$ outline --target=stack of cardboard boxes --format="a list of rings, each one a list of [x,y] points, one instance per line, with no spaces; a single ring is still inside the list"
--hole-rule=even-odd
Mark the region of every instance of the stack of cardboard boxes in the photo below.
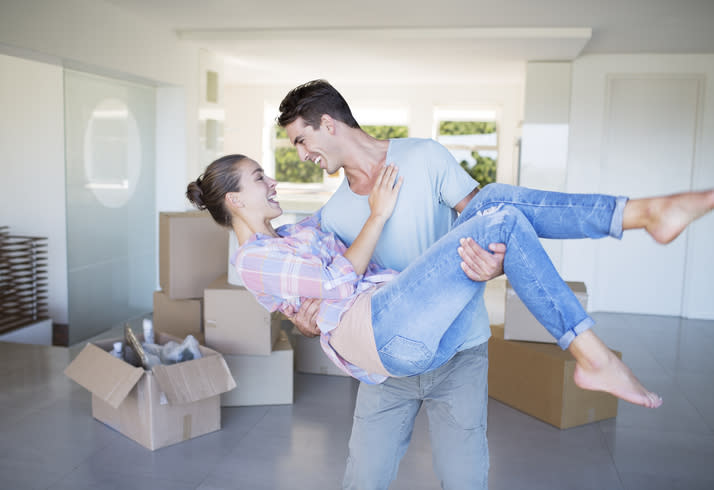
[[[225,265],[228,252],[228,231],[216,225],[207,212],[191,211],[193,212],[163,212],[159,214],[159,279],[161,290],[154,292],[153,317],[155,330],[182,338],[190,334],[203,343],[203,292],[206,286],[225,273]]]
[[[291,404],[293,399],[293,363],[292,348],[286,336],[281,331],[280,316],[268,313],[244,287],[229,284],[228,274],[234,275],[229,260],[234,251],[235,237],[228,229],[218,226],[207,212],[182,212],[178,213],[159,213],[160,241],[159,254],[161,291],[156,292],[154,300],[154,323],[157,331],[183,334],[199,332],[201,341],[208,347],[222,354],[237,384],[237,389],[221,394],[221,406]]]
[[[229,284],[225,274],[204,289],[204,331],[207,345],[221,352],[237,380],[237,389],[222,395],[222,406],[233,406],[288,404],[293,403],[293,349],[282,326],[283,318],[279,313],[270,314],[253,296],[245,287]]]
[[[87,345],[64,372],[92,393],[92,416],[144,446],[153,450],[220,429],[221,394],[233,390],[237,384],[222,355],[213,349],[200,346],[202,358],[166,366],[161,364],[148,371],[110,355],[113,343],[121,338]],[[159,213],[159,271],[161,290],[154,292],[153,322],[157,343],[162,345],[170,340],[180,342],[190,334],[204,344],[202,303],[204,287],[225,272],[225,258],[228,252],[228,232],[216,225],[207,212],[191,212]],[[141,322],[130,326],[139,340],[143,340]]]
[[[504,325],[492,325],[492,336],[489,342],[489,396],[519,410],[562,429],[568,428],[617,416],[617,398],[605,393],[583,390],[576,386],[573,380],[575,360],[571,354],[557,346],[556,341],[530,313],[508,283],[505,294],[505,306]],[[585,309],[587,309],[587,291],[583,283],[572,282],[568,284]]]
[[[191,211],[159,213],[159,277],[161,290],[154,292],[153,324],[158,345],[172,340],[180,342],[190,334],[201,342],[202,358],[167,366],[161,365],[147,371],[110,355],[115,339],[88,344],[64,372],[92,393],[92,416],[146,447],[153,450],[220,429],[220,406],[288,404],[293,402],[293,350],[281,325],[282,316],[269,314],[245,288],[228,284],[226,267],[229,255],[229,231],[215,224],[208,212]],[[141,322],[132,321],[132,329],[139,340],[143,340]]]

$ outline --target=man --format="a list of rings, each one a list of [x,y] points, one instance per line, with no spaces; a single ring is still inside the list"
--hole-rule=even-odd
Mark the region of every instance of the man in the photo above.
[[[282,100],[278,122],[284,128],[302,160],[310,160],[331,174],[343,168],[346,179],[323,208],[321,227],[333,233],[349,245],[355,239],[370,212],[367,199],[380,169],[387,164],[395,164],[404,180],[395,210],[385,227],[372,258],[383,266],[401,271],[449,229],[455,217],[478,191],[478,184],[459,165],[445,148],[433,140],[421,139],[377,140],[360,129],[343,97],[325,80],[315,80],[295,88]],[[407,449],[416,415],[421,405],[425,405],[429,419],[435,469],[443,487],[449,489],[487,489],[488,451],[486,436],[487,377],[487,341],[490,335],[488,318],[482,297],[474,300],[465,313],[473,317],[472,332],[455,357],[436,370],[419,376],[389,379],[380,385],[360,384],[349,446],[350,451],[343,484],[346,489],[386,489],[396,476],[400,461]],[[483,281],[501,274],[505,245],[492,243],[490,254],[468,238],[459,250],[464,271],[469,278]],[[318,334],[315,319],[320,300],[307,300],[292,318],[300,331],[309,337]]]

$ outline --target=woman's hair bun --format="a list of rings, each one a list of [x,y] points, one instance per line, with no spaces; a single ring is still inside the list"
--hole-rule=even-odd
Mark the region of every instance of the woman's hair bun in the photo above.
[[[206,209],[206,206],[203,200],[203,192],[200,186],[201,182],[201,177],[195,181],[189,183],[187,187],[186,196],[190,202],[192,202],[197,208],[201,210]]]

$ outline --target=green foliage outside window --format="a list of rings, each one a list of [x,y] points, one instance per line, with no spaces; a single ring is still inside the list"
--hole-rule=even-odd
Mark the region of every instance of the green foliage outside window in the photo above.
[[[317,165],[310,161],[301,161],[294,147],[281,147],[275,149],[275,179],[282,182],[303,183],[319,183],[323,182],[323,170]],[[381,139],[408,137],[408,128],[405,126],[362,126],[363,130],[374,137]],[[285,129],[276,125],[275,134],[276,139],[287,139],[287,135]]]
[[[290,147],[275,148],[275,172],[277,181],[285,182],[306,183],[319,183],[323,181],[323,170],[317,165],[310,161],[301,161],[295,148]]]
[[[493,121],[441,121],[439,125],[439,135],[460,135],[483,134],[490,134],[496,132],[496,123]],[[472,167],[466,160],[460,162],[461,167],[483,186],[496,181],[497,164],[497,160],[485,156],[481,156],[477,151],[472,151],[471,153],[476,162]]]
[[[439,135],[459,135],[482,134],[490,134],[496,132],[496,123],[493,121],[441,121],[439,127]]]
[[[480,156],[477,151],[473,151],[472,155],[477,162],[471,167],[468,162],[464,160],[460,162],[461,167],[477,181],[479,182],[480,188],[490,183],[496,182],[497,161],[489,157]]]
[[[280,147],[275,149],[275,180],[283,182],[306,183],[321,183],[323,180],[323,172],[321,168],[310,161],[301,161],[295,148],[291,147]],[[275,127],[275,136],[276,140],[282,139],[287,140],[287,134],[285,129],[277,125]]]
[[[404,138],[408,137],[408,127],[406,126],[371,125],[360,126],[366,133],[378,139],[387,139]]]

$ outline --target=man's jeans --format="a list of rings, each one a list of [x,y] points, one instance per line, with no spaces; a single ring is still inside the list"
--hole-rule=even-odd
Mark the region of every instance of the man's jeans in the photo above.
[[[487,422],[487,385],[488,353],[487,342],[460,352],[444,365],[423,375],[403,378],[390,378],[384,383],[376,385],[360,384],[349,446],[349,455],[343,486],[347,490],[386,490],[396,477],[399,463],[406,451],[411,437],[415,418],[423,403],[427,412],[435,472],[443,488],[451,490],[486,490],[489,465],[489,456],[486,436]]]

